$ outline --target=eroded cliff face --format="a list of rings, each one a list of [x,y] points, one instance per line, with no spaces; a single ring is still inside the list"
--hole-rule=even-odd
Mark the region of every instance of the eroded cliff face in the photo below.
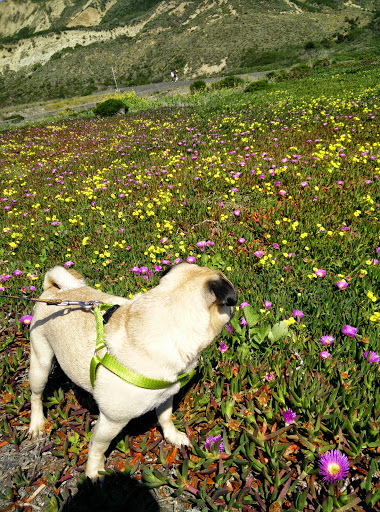
[[[307,38],[314,40],[331,37],[333,33],[342,30],[346,18],[357,18],[359,26],[369,19],[371,9],[375,9],[377,0],[340,1],[337,9],[320,8],[320,12],[311,12],[288,0],[278,0],[271,2],[260,0],[194,0],[190,1],[172,0],[145,2],[145,11],[139,12],[135,19],[132,6],[140,4],[118,0],[47,0],[43,1],[5,0],[0,3],[0,37],[11,37],[22,32],[23,38],[0,44],[0,75],[9,71],[16,72],[25,67],[46,64],[54,54],[65,49],[88,46],[94,43],[109,42],[123,36],[130,39],[130,44],[137,49],[143,45],[146,50],[145,60],[150,60],[150,48],[160,45],[163,57],[181,51],[186,61],[183,65],[184,75],[191,77],[201,73],[209,74],[217,65],[217,71],[222,72],[228,58],[229,52],[242,53],[248,48],[274,49],[283,47],[283,32],[287,41],[291,38],[290,28]],[[133,54],[141,60],[141,51],[130,50],[127,65],[134,65]],[[110,26],[104,19],[109,13],[117,22],[112,29],[101,27]],[[128,7],[130,22],[123,23],[123,14]],[[226,39],[229,43],[225,49],[220,43]],[[157,37],[164,32],[165,38]],[[115,18],[115,12],[119,14],[119,18]]]

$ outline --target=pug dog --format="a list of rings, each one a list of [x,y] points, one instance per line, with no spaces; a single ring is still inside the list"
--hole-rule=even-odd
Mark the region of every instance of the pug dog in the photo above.
[[[35,306],[30,331],[31,350],[29,379],[31,391],[31,414],[29,431],[30,437],[38,437],[42,434],[45,420],[43,413],[42,396],[55,356],[62,369],[73,382],[93,395],[99,409],[99,416],[93,431],[89,447],[85,474],[94,481],[104,469],[105,452],[113,438],[133,419],[155,408],[165,440],[178,447],[191,444],[187,436],[175,428],[172,418],[173,396],[180,390],[179,376],[194,369],[201,353],[213,340],[232,317],[237,301],[237,293],[233,285],[222,272],[188,263],[181,263],[172,267],[162,276],[158,285],[145,293],[137,295],[131,300],[101,292],[86,285],[85,279],[79,273],[58,266],[47,272],[44,279],[42,300],[54,302],[67,301],[98,301],[119,306],[104,327],[106,348],[100,351],[99,356],[108,351],[121,365],[145,377],[167,381],[169,385],[162,389],[147,389],[130,384],[102,365],[98,368],[93,387],[90,378],[90,364],[94,355],[96,336],[96,321],[93,312],[80,305],[53,305],[38,301]]]

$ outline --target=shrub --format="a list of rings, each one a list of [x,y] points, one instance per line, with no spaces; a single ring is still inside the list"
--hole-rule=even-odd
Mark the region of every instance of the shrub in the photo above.
[[[269,87],[269,84],[267,80],[260,80],[258,81],[252,82],[246,87],[244,91],[245,93],[249,93],[258,91],[266,89]]]
[[[202,80],[197,80],[192,83],[189,88],[191,93],[193,94],[197,92],[202,92],[206,90],[207,88],[206,82]]]
[[[330,65],[330,60],[326,58],[322,59],[320,59],[314,62],[313,64],[313,68],[324,67],[329,67]]]
[[[305,64],[301,64],[299,65],[294,67],[290,70],[289,75],[289,79],[297,79],[302,78],[310,74],[310,67]]]
[[[23,119],[25,118],[21,115],[17,114],[13,114],[3,119],[6,121],[11,120],[16,122],[17,121],[25,120]]]
[[[128,108],[122,101],[117,99],[112,98],[98,104],[94,109],[94,114],[100,117],[109,117],[115,115],[122,109],[128,110]]]
[[[239,86],[243,84],[245,82],[242,78],[234,76],[229,76],[217,82],[212,85],[212,88],[216,90],[221,89],[230,88],[234,88]]]

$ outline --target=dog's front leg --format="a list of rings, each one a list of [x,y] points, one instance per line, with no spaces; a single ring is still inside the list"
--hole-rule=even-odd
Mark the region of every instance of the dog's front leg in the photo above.
[[[105,452],[109,446],[110,442],[114,439],[126,424],[128,422],[122,423],[116,422],[109,420],[101,411],[97,422],[93,431],[89,447],[88,458],[85,475],[95,481],[99,476],[99,471],[104,471]]]
[[[158,420],[163,430],[163,433],[166,440],[171,443],[178,448],[182,445],[191,446],[191,443],[186,434],[179,431],[174,425],[172,418],[173,400],[173,396],[166,400],[166,401],[156,408]]]

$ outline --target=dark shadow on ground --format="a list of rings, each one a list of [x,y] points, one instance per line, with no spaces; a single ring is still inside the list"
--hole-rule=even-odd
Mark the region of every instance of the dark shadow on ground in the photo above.
[[[160,507],[154,496],[152,491],[122,473],[106,476],[102,480],[95,483],[91,482],[88,478],[83,477],[78,485],[78,492],[68,500],[61,510],[63,512],[158,512],[160,511]]]

